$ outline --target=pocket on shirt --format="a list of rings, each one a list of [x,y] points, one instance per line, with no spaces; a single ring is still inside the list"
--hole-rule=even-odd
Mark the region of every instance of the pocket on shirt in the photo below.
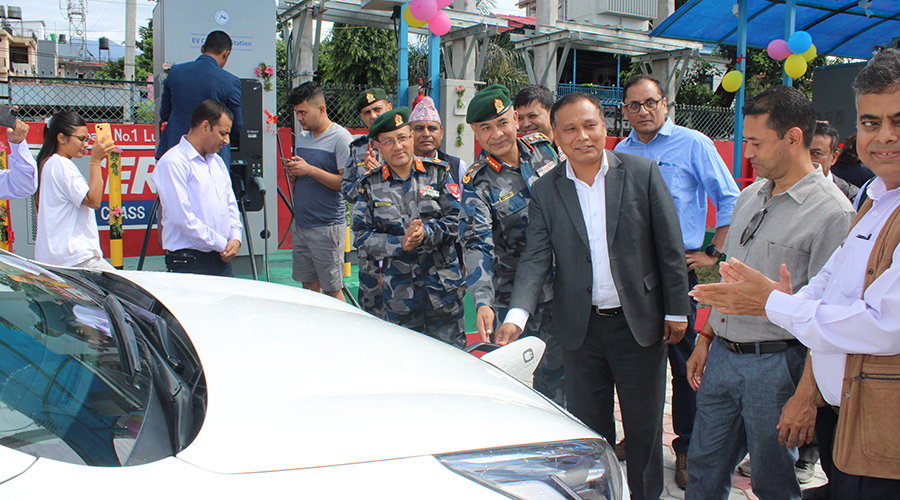
[[[527,202],[521,192],[518,192],[506,199],[493,204],[493,207],[498,216],[502,219],[519,213],[527,207]]]
[[[767,241],[767,255],[768,261],[773,267],[771,271],[775,274],[771,278],[777,278],[780,267],[782,263],[787,264],[788,271],[795,272],[801,268],[807,268],[809,260],[809,252],[781,245]]]

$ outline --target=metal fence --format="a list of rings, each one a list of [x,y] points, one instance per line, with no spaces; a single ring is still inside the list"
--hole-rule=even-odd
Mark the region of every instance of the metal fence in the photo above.
[[[363,91],[367,90],[370,86],[349,84],[349,85],[328,83],[321,86],[325,95],[327,111],[331,120],[347,128],[366,128],[356,109],[356,100]],[[291,89],[286,87],[279,87],[277,94],[278,126],[293,126],[291,107],[286,104]],[[389,101],[395,102],[397,92],[395,88],[384,88]]]
[[[733,108],[726,108],[702,106],[676,105],[675,110],[675,123],[682,126],[701,132],[714,140],[732,140],[734,136],[734,122],[735,114]]]
[[[623,98],[621,87],[601,86],[577,84],[569,84],[559,83],[557,86],[556,97],[560,98],[567,94],[579,92],[588,93],[594,95],[604,101],[612,101],[621,102]]]
[[[20,118],[31,121],[43,121],[59,111],[67,110],[77,112],[88,122],[119,122],[152,123],[154,115],[153,101],[148,98],[152,93],[152,85],[145,82],[137,82],[102,80],[87,80],[67,78],[10,77],[7,83],[5,97],[11,105],[19,105],[18,114]]]

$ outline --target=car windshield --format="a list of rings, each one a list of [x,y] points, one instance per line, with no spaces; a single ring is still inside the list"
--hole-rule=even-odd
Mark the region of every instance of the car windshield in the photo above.
[[[140,431],[151,388],[146,369],[130,376],[123,369],[119,338],[97,292],[24,260],[0,253],[0,444],[34,456],[87,465],[116,466],[126,464]]]

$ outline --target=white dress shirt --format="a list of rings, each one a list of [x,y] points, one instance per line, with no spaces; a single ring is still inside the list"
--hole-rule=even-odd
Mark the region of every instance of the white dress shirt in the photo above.
[[[8,169],[0,172],[0,199],[4,200],[25,198],[35,193],[38,185],[37,168],[35,160],[30,151],[27,142],[24,140],[17,144],[9,141],[10,152],[8,156]]]
[[[770,294],[766,306],[766,313],[770,321],[788,330],[810,349],[815,378],[825,400],[831,405],[839,406],[847,353],[882,355],[900,355],[900,264],[900,246],[893,253],[893,265],[875,280],[863,294],[863,289],[868,259],[878,235],[889,217],[900,204],[900,188],[888,191],[882,179],[877,178],[867,190],[874,205],[851,231],[844,244],[835,251],[819,273],[793,296],[778,292]]]
[[[219,155],[213,154],[202,156],[187,139],[184,135],[179,144],[167,151],[157,164],[151,176],[160,198],[163,229],[162,241],[164,249],[170,251],[190,249],[206,252],[223,252],[230,240],[241,240],[242,227],[228,169]]]
[[[592,293],[592,305],[600,309],[611,309],[622,307],[611,271],[606,223],[605,176],[609,169],[606,152],[603,150],[600,168],[591,186],[577,178],[570,164],[566,161],[566,176],[574,182],[589,241],[593,276]],[[530,315],[523,308],[511,308],[504,321],[510,322],[523,329]],[[686,322],[686,316],[667,316],[666,320]]]

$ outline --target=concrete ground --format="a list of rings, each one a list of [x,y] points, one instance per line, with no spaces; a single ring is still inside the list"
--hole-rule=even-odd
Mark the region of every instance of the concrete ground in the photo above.
[[[667,384],[666,403],[664,413],[664,432],[663,439],[664,445],[665,488],[661,500],[684,499],[684,491],[677,486],[674,479],[675,454],[670,445],[675,436],[672,431],[671,412],[671,384]],[[291,255],[289,250],[281,250],[269,255],[269,281],[292,286],[301,286],[291,279]],[[752,499],[757,500],[751,489],[750,479],[735,472],[732,490],[729,499],[734,500]],[[146,257],[143,270],[148,271],[165,271],[164,257]],[[474,304],[467,294],[466,301],[467,332],[474,332]],[[358,284],[356,276],[356,268],[354,264],[351,274],[343,280],[351,292],[355,295]],[[804,489],[826,483],[826,476],[817,464],[815,480],[807,485],[800,485]],[[138,258],[125,258],[124,263],[125,270],[136,270]],[[620,413],[617,404],[616,415],[619,440],[623,435]],[[252,275],[239,275],[238,278],[252,279]],[[259,274],[263,280],[265,276],[264,269],[260,269]]]

